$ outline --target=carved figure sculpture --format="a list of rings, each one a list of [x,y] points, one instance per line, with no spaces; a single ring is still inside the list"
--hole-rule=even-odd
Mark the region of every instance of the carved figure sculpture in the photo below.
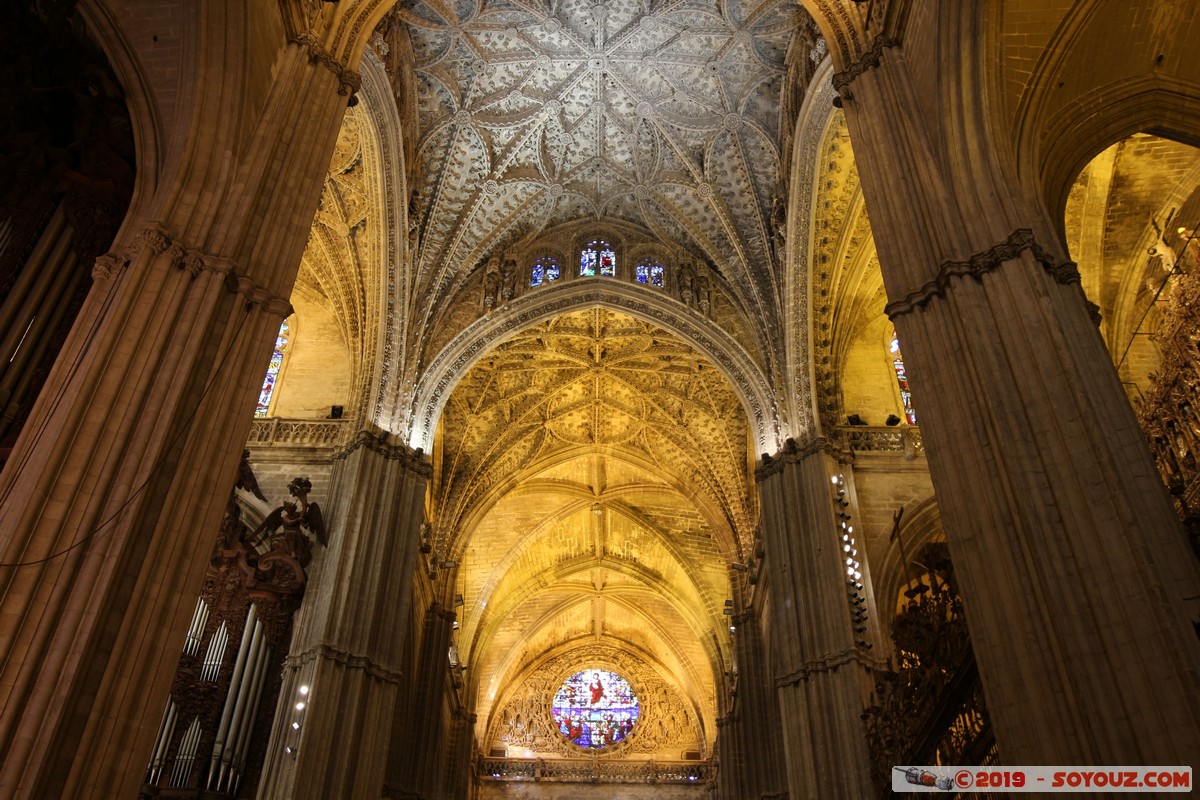
[[[508,257],[504,261],[501,267],[501,296],[506,303],[516,295],[518,270],[516,258]]]
[[[483,280],[483,305],[486,313],[498,304],[500,299],[501,277],[498,258],[493,257],[487,263]]]

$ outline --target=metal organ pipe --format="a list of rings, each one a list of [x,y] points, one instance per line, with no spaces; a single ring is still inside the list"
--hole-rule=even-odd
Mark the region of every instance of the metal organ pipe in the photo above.
[[[258,639],[255,635],[258,625],[256,604],[251,604],[247,614],[247,619],[232,674],[225,704],[214,743],[214,747],[209,771],[208,788],[216,789],[221,785],[228,765],[227,750],[231,743],[230,738],[237,729],[246,688],[246,679],[247,665],[252,664],[257,657],[257,647]]]
[[[236,744],[229,748],[232,771],[232,775],[228,788],[229,793],[235,793],[240,783],[258,709],[264,684],[271,653],[271,649],[266,640],[260,623],[259,634],[262,641],[250,686],[246,708],[242,716],[242,720]]]
[[[228,625],[223,621],[211,639],[205,657],[200,676],[200,681],[216,681],[219,676],[220,668],[228,641]]]
[[[200,719],[195,717],[182,739],[172,772],[172,786],[177,787],[184,786],[190,775],[195,758],[201,732]]]
[[[209,608],[202,596],[197,603],[185,642],[184,652],[194,656],[198,654],[200,643],[209,614]]]
[[[153,755],[147,772],[146,783],[153,785],[157,783],[162,773],[169,745],[174,731],[178,710],[173,698],[169,698],[163,716],[153,750]]]
[[[241,679],[233,713],[231,717],[229,733],[222,756],[221,771],[217,789],[229,791],[236,777],[236,767],[237,755],[241,745],[245,720],[250,714],[248,708],[253,689],[255,674],[260,665],[263,652],[266,648],[261,623],[256,621],[244,673]]]

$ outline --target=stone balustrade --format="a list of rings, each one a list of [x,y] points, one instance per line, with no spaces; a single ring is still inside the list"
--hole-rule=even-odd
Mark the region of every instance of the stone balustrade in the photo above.
[[[684,761],[672,762],[648,760],[594,759],[544,759],[492,758],[481,758],[476,765],[479,779],[497,781],[540,781],[598,783],[658,783],[707,785],[713,769],[709,761]]]
[[[919,427],[907,426],[842,426],[836,429],[836,436],[842,447],[857,453],[894,453],[901,454],[909,461],[925,455],[924,446]]]
[[[255,418],[246,446],[282,445],[316,447],[337,447],[345,443],[353,431],[352,421],[344,419],[329,419],[315,420],[276,418]]]

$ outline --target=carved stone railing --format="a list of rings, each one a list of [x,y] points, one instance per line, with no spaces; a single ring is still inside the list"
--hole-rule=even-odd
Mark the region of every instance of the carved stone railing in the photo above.
[[[482,780],[513,781],[655,784],[708,784],[713,769],[708,761],[672,761],[597,759],[539,759],[493,758],[481,758],[477,763],[477,774]]]
[[[842,426],[837,429],[837,435],[843,447],[856,453],[900,454],[908,461],[924,456],[925,453],[919,427],[906,426]]]
[[[277,418],[254,419],[247,443],[248,447],[278,445],[306,447],[336,447],[344,444],[353,431],[352,421],[344,419],[332,420],[312,420]]]
[[[1173,275],[1163,295],[1165,300],[1160,304],[1161,323],[1152,338],[1160,348],[1161,362],[1138,406],[1139,423],[1148,440],[1162,479],[1172,495],[1177,512],[1184,523],[1193,551],[1200,557],[1200,410],[1200,272]]]

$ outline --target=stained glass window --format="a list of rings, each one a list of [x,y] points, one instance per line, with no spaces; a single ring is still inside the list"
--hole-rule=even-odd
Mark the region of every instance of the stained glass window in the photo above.
[[[889,348],[893,366],[897,377],[906,420],[911,425],[918,425],[911,398],[911,392],[897,334],[893,328],[893,330]]]
[[[560,277],[560,268],[556,258],[548,256],[544,256],[536,259],[532,266],[531,286],[536,286],[556,280]]]
[[[643,260],[636,266],[635,275],[637,282],[654,286],[658,288],[664,288],[664,268],[656,259],[648,258]]]
[[[580,276],[599,276],[613,277],[616,273],[616,256],[610,243],[602,240],[592,240],[581,253],[581,259]]]
[[[290,338],[290,330],[288,322],[285,320],[280,327],[274,348],[260,394],[255,413],[255,417],[266,417],[269,409],[278,376]]]
[[[595,669],[576,673],[565,681],[555,696],[552,705],[553,720],[560,733],[576,745],[587,748],[603,748],[620,742],[631,732],[639,716],[640,706],[635,693],[624,678],[610,671]]]

